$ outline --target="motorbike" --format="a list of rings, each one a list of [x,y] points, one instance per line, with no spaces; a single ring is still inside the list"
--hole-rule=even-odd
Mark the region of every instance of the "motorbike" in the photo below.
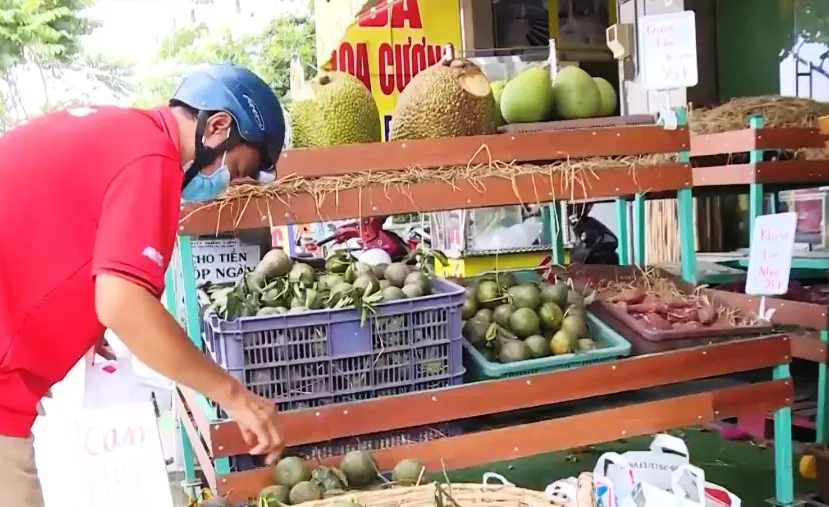
[[[619,245],[617,237],[610,229],[597,219],[589,216],[590,207],[585,204],[579,213],[570,213],[569,220],[575,234],[574,245],[570,253],[570,263],[619,265],[619,257],[617,251]]]

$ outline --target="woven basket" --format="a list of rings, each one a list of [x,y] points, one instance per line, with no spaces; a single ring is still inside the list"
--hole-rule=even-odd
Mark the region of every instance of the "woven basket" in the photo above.
[[[371,491],[356,491],[322,500],[302,503],[303,507],[331,507],[335,505],[353,503],[368,507],[437,507],[436,499],[439,495],[438,486],[443,492],[442,503],[444,507],[473,507],[477,506],[496,507],[548,507],[555,505],[545,499],[544,493],[530,490],[511,485],[477,484],[431,484],[409,487],[393,487],[388,489]]]

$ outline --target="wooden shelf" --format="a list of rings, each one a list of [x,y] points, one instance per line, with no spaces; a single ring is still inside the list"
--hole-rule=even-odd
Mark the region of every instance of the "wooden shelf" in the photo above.
[[[745,129],[712,134],[691,134],[691,156],[695,157],[747,152],[753,150],[794,149],[805,148],[820,148],[824,146],[825,138],[817,128],[782,128],[772,127],[759,129]]]
[[[709,187],[745,185],[756,183],[765,184],[790,184],[794,185],[813,184],[819,185],[829,183],[829,159],[808,160],[770,161],[766,162],[700,167],[693,167],[693,187]]]

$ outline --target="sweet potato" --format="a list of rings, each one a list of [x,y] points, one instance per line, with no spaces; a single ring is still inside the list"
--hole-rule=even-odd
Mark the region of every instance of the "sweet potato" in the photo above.
[[[665,301],[665,304],[672,309],[684,309],[693,307],[693,303],[687,300],[680,297],[676,297]]]
[[[713,307],[709,306],[702,306],[697,310],[697,314],[699,322],[704,325],[710,325],[717,321],[717,312]]]
[[[659,315],[655,313],[641,315],[642,319],[645,323],[645,328],[653,330],[668,330],[672,329],[671,323]]]
[[[636,304],[642,301],[647,295],[644,289],[637,287],[632,287],[634,288],[625,289],[610,298],[610,302],[614,303],[621,302],[628,304]]]
[[[613,307],[618,310],[622,312],[628,313],[628,304],[622,301],[618,301],[620,302],[613,303]]]
[[[632,304],[628,305],[628,313],[646,314],[657,313],[664,314],[668,312],[668,307],[661,302],[657,302],[650,300],[652,301],[647,301],[637,304]]]
[[[681,323],[685,322],[698,321],[698,310],[694,308],[675,308],[668,312],[667,317],[668,320],[673,323]]]
[[[684,322],[676,322],[671,325],[674,330],[685,330],[692,331],[700,329],[704,327],[703,324],[697,321],[688,321]]]

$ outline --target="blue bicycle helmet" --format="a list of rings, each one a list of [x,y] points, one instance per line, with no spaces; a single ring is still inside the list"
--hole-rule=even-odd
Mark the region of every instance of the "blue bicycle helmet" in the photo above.
[[[171,104],[181,103],[198,111],[195,143],[196,155],[194,162],[186,172],[182,188],[187,185],[200,170],[214,161],[225,152],[241,142],[245,142],[260,149],[262,163],[254,177],[258,176],[259,171],[271,172],[285,144],[285,121],[282,108],[276,95],[268,84],[247,68],[230,63],[200,65],[195,71],[187,75],[171,97]],[[203,146],[202,139],[209,114],[219,111],[226,112],[236,121],[229,138],[214,148]]]

